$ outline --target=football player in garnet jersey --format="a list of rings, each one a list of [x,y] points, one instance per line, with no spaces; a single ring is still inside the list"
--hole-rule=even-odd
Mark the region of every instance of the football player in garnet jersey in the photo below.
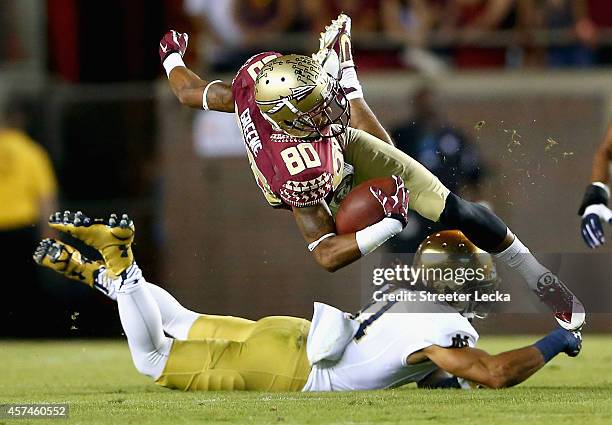
[[[380,389],[396,387],[413,381],[427,387],[459,387],[461,378],[486,387],[497,388],[515,385],[525,380],[558,354],[578,355],[581,349],[581,334],[558,328],[532,345],[493,356],[474,348],[479,336],[467,320],[447,304],[427,301],[405,302],[390,300],[373,303],[352,318],[332,307],[317,302],[312,322],[296,317],[272,316],[253,321],[235,317],[199,314],[185,308],[165,290],[146,281],[134,260],[131,248],[135,232],[134,225],[127,215],[113,215],[107,220],[93,220],[80,213],[55,213],[51,218],[50,225],[83,241],[101,254],[102,261],[88,261],[75,249],[59,241],[46,239],[40,243],[34,254],[37,263],[101,291],[108,297],[117,301],[120,317],[135,367],[141,373],[154,379],[157,384],[168,388],[184,390],[333,391]],[[436,236],[438,246],[450,253],[474,251],[475,247],[460,233],[456,232],[448,236]],[[465,261],[475,261],[469,253],[456,262],[456,267],[465,268]],[[400,295],[408,291],[399,289],[386,295]],[[449,267],[448,258],[443,258],[440,267]]]
[[[570,330],[581,328],[585,319],[585,310],[581,303],[559,278],[539,263],[529,250],[496,215],[483,206],[464,200],[452,193],[424,166],[394,147],[391,139],[365,102],[352,57],[350,38],[350,18],[342,13],[321,35],[319,51],[311,57],[266,52],[251,57],[238,72],[231,85],[218,81],[204,81],[186,67],[182,59],[187,47],[188,35],[173,31],[167,32],[160,42],[159,53],[172,90],[181,103],[196,108],[235,113],[242,131],[249,161],[256,181],[272,207],[291,209],[299,229],[319,264],[329,271],[337,270],[367,254],[401,231],[406,224],[409,192],[410,208],[426,218],[460,230],[474,243],[520,273],[531,289],[554,313],[559,325]],[[371,191],[380,201],[386,217],[379,222],[353,234],[336,235],[333,214],[343,196],[354,186],[369,179],[394,175],[396,183],[396,195],[388,197],[376,187]]]

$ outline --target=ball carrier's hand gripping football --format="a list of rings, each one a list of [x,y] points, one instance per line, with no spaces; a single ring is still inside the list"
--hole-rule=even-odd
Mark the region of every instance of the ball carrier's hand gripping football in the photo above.
[[[362,255],[366,255],[377,248],[389,239],[399,233],[405,228],[408,218],[408,207],[409,197],[402,178],[394,175],[393,178],[395,185],[395,192],[391,195],[376,187],[369,188],[372,195],[381,205],[384,215],[382,220],[355,233],[356,242]]]
[[[395,180],[396,190],[395,195],[389,196],[386,194],[378,187],[370,187],[370,191],[375,198],[379,201],[383,209],[385,216],[398,220],[404,229],[407,224],[408,216],[408,211],[409,193],[405,186],[402,178],[395,175],[391,177]]]

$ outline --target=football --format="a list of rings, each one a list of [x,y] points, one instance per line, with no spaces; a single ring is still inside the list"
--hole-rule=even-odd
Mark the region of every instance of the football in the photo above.
[[[360,184],[351,190],[350,192],[342,202],[336,216],[336,229],[338,234],[344,234],[353,233],[363,229],[383,219],[384,217],[384,212],[380,203],[370,191],[370,187],[378,187],[385,193],[390,196],[395,195],[396,188],[394,179],[391,177],[383,177],[369,180]]]

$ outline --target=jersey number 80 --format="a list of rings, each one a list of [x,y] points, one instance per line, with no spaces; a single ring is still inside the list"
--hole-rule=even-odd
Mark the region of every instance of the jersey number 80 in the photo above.
[[[310,143],[301,143],[296,146],[289,147],[280,152],[281,156],[284,161],[289,172],[292,176],[300,173],[306,169],[311,168],[315,168],[321,166],[321,161],[317,152]]]

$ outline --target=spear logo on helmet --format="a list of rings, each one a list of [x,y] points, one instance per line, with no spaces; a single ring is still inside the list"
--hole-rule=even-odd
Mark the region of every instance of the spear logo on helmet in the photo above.
[[[295,113],[300,111],[292,105],[290,101],[295,99],[298,103],[305,99],[314,91],[317,86],[313,84],[298,87],[294,87],[290,88],[291,94],[287,96],[284,96],[277,100],[261,101],[255,102],[259,105],[275,105],[266,113],[273,114],[279,111],[282,107],[286,106]]]

